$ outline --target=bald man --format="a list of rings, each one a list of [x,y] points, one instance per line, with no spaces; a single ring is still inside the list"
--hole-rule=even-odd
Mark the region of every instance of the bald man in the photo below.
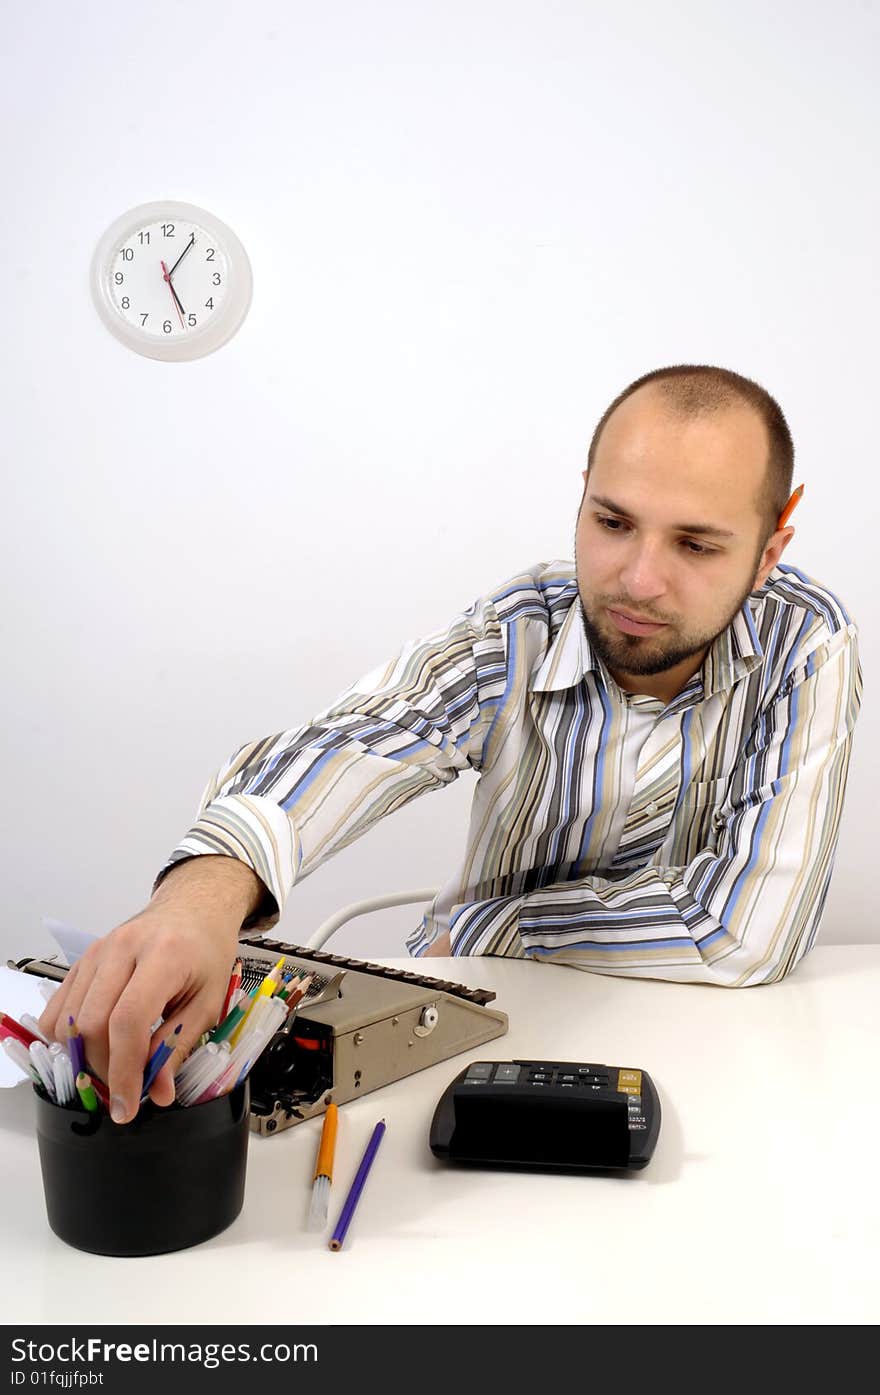
[[[274,926],[294,885],[386,814],[470,769],[478,773],[466,854],[407,942],[412,955],[487,954],[528,957],[605,973],[736,987],[774,983],[790,972],[814,941],[830,880],[861,686],[855,625],[832,592],[780,560],[791,539],[792,440],[779,404],[753,380],[709,365],[685,365],[655,371],[629,385],[605,411],[592,438],[576,530],[574,562],[537,563],[491,589],[440,632],[406,646],[306,724],[243,746],[209,782],[197,820],[160,871],[149,906],[88,949],[40,1019],[47,1033],[75,1015],[93,1067],[108,1080],[117,1123],[134,1117],[153,1023],[163,1015],[162,1036],[182,1022],[181,1049],[150,1090],[158,1104],[173,1099],[173,1067],[220,1010],[240,932]]]

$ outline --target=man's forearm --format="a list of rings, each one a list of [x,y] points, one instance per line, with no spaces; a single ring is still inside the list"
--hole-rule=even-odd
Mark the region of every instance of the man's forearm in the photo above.
[[[153,893],[150,904],[157,905],[172,901],[177,905],[185,905],[195,913],[212,913],[229,914],[242,922],[255,912],[267,897],[267,889],[262,881],[247,864],[233,857],[207,854],[189,858],[170,867]]]

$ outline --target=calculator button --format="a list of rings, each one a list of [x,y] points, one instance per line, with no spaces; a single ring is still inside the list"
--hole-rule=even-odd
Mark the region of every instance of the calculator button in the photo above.
[[[618,1072],[618,1078],[617,1087],[618,1091],[634,1094],[641,1094],[641,1080],[642,1074],[641,1070],[621,1069]]]
[[[520,1066],[514,1063],[500,1063],[495,1070],[494,1081],[497,1083],[512,1083],[518,1080],[521,1070]]]
[[[473,1063],[468,1069],[465,1077],[466,1081],[488,1081],[491,1077],[493,1066],[491,1062]]]
[[[574,1083],[576,1079],[576,1075],[569,1073],[565,1073],[563,1074],[559,1074],[557,1078],[561,1082],[570,1083]]]

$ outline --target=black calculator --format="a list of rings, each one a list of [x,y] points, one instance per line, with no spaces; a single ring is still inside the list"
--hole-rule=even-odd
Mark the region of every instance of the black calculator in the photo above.
[[[650,1162],[659,1134],[661,1111],[656,1088],[645,1069],[598,1064],[518,1060],[473,1062],[452,1080],[437,1104],[430,1129],[430,1147],[435,1156],[451,1162],[501,1168],[578,1171],[598,1169],[642,1169]]]

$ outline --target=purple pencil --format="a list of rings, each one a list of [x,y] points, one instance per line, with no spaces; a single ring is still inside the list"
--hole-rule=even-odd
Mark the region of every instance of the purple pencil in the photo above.
[[[366,1179],[386,1128],[385,1120],[381,1119],[376,1125],[364,1152],[361,1162],[342,1209],[334,1231],[328,1247],[333,1251],[339,1251],[342,1246]]]
[[[67,1045],[74,1077],[80,1072],[84,1072],[86,1068],[85,1061],[83,1040],[76,1027],[73,1015],[68,1015]]]

